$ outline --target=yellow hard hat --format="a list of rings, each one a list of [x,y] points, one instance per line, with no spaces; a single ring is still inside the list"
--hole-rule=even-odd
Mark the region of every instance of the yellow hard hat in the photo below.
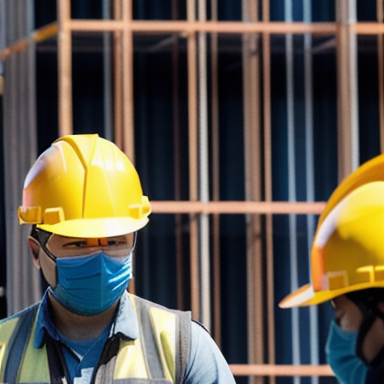
[[[330,198],[319,220],[311,251],[311,283],[300,288],[283,299],[278,305],[283,308],[318,304],[332,299],[340,295],[354,291],[377,287],[384,287],[384,155],[380,155],[364,164],[343,181]]]
[[[18,210],[18,216],[21,224],[36,224],[37,228],[56,234],[64,236],[90,238],[115,236],[136,231],[148,224],[148,217],[151,211],[150,204],[147,197],[143,195],[140,179],[133,165],[123,152],[113,143],[102,138],[95,134],[87,135],[69,135],[58,139],[46,151],[41,154],[27,175],[24,184],[22,205]]]

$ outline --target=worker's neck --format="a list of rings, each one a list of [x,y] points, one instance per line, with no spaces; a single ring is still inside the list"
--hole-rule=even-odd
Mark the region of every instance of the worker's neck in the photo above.
[[[117,302],[104,312],[93,316],[82,316],[69,311],[50,294],[49,295],[49,310],[52,321],[58,331],[64,336],[69,339],[79,341],[92,339],[100,335],[111,321],[118,303]]]

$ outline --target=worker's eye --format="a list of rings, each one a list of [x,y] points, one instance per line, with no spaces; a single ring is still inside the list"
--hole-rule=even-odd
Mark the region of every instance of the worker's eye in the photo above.
[[[123,236],[121,239],[117,238],[108,239],[107,244],[109,246],[115,246],[126,245],[127,243],[126,239]]]
[[[65,249],[88,248],[93,247],[110,247],[123,246],[127,245],[127,242],[124,236],[120,238],[96,239],[89,240],[85,240],[79,239],[64,243],[62,246]]]
[[[63,243],[63,248],[68,249],[78,248],[82,248],[87,247],[87,242],[82,240],[78,240],[80,241],[75,241],[64,244]]]

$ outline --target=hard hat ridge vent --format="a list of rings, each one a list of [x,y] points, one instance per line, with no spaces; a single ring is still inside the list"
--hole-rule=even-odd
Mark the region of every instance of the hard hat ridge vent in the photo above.
[[[111,154],[103,153],[106,148],[106,145],[102,149],[100,141],[94,143],[88,162],[84,179],[83,214],[83,218],[112,217],[116,217],[116,212],[113,200],[113,194],[111,190],[109,172],[114,170],[108,168],[107,164],[106,159]]]

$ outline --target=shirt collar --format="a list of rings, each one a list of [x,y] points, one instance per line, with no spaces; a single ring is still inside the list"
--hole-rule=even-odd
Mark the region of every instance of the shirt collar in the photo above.
[[[111,328],[111,332],[110,336],[115,335],[119,333],[129,339],[133,340],[139,338],[139,330],[137,316],[129,295],[127,291],[124,291],[123,295],[121,296],[119,306],[116,317],[113,324]]]
[[[125,338],[133,340],[139,338],[139,331],[137,317],[129,296],[128,292],[125,291],[121,297],[118,309],[111,328],[110,337],[113,335],[120,334]],[[54,340],[59,340],[59,335],[50,318],[48,307],[48,289],[42,299],[38,310],[34,340],[34,348],[40,348],[45,344],[47,332]]]

